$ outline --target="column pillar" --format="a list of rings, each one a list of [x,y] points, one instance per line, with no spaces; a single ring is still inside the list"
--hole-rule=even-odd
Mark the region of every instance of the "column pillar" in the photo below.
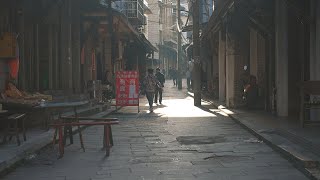
[[[320,80],[320,71],[319,73],[320,65],[320,53],[318,50],[320,47],[320,3],[316,0],[311,0],[310,3],[310,17],[312,17],[315,19],[315,23],[311,23],[310,26],[310,80]],[[320,114],[320,110],[318,109],[313,109],[311,110],[310,111],[310,120],[319,120]],[[310,96],[311,100],[316,96]]]
[[[320,50],[319,52],[320,44],[320,2],[318,1],[316,1],[316,22],[315,26],[316,28],[316,36],[315,40],[316,40],[315,48],[316,54],[316,58],[310,63],[312,67],[311,72],[311,76],[313,80],[320,80],[320,70],[319,72],[320,66]]]
[[[235,107],[235,83],[235,74],[236,60],[239,56],[239,53],[237,49],[236,51],[236,45],[235,38],[236,37],[232,36],[230,29],[227,29],[227,34],[228,38],[226,40],[226,103],[227,107]]]
[[[112,64],[112,54],[111,54],[112,52],[111,47],[112,49],[111,44],[111,34],[109,34],[106,39],[105,44],[106,59],[105,63],[106,61],[105,67],[106,71],[108,71],[107,75],[108,77],[108,81],[111,81],[112,83],[112,74],[114,70],[114,68]]]
[[[66,91],[66,92],[70,92],[72,88],[72,51],[71,40],[72,36],[71,31],[71,0],[68,0],[64,5],[62,8],[61,27],[61,39],[60,43],[61,51],[61,58],[62,62],[61,65],[62,73],[61,77],[62,85],[62,89]]]
[[[243,105],[242,94],[243,96],[243,77],[245,73],[243,69],[244,65],[246,64],[245,60],[249,58],[246,52],[249,47],[249,43],[247,43],[247,39],[249,39],[249,35],[248,24],[249,24],[248,19],[244,13],[245,9],[238,3],[234,3],[234,12],[230,16],[229,22],[226,25],[226,86],[226,103],[227,107],[238,107]]]
[[[23,12],[23,3],[19,3],[18,6],[18,11],[22,10],[20,11],[22,12],[18,14],[18,30],[20,35],[19,42],[19,59],[21,63],[19,73],[19,85],[22,90],[26,90],[26,85],[27,81],[26,79],[27,75],[26,70],[26,59],[27,61],[25,50],[25,22],[25,16]]]
[[[250,75],[254,75],[256,78],[258,74],[258,42],[257,35],[258,37],[257,31],[253,30],[255,29],[250,29]]]
[[[34,85],[33,90],[34,90],[38,91],[39,89],[39,82],[40,78],[39,76],[40,74],[39,69],[40,71],[39,66],[39,24],[36,24],[35,27],[35,48],[34,46],[35,50],[35,64],[34,71],[35,69],[34,74]]]
[[[310,80],[315,80],[315,71],[316,67],[314,66],[316,61],[316,35],[317,27],[316,25],[317,23],[310,23]],[[311,17],[316,20],[315,22],[317,22],[317,21],[316,12],[317,7],[316,6],[316,0],[310,0],[310,17]]]
[[[225,36],[225,32],[221,31],[219,33],[219,50],[218,54],[219,74],[219,101],[225,101],[226,97],[226,47]]]
[[[79,3],[78,3],[74,0],[73,1],[73,10],[74,10],[72,14],[72,39],[72,62],[73,66],[72,70],[73,76],[73,85],[74,93],[80,93],[81,89],[80,70],[81,58],[80,56],[81,52],[80,41],[80,28],[81,24],[80,19],[80,8]]]
[[[210,87],[214,94],[214,95],[216,99],[219,95],[218,96],[219,91],[218,86],[219,86],[218,82],[219,70],[219,63],[218,52],[215,50],[213,50],[211,51],[215,53],[212,53],[212,62],[210,68],[211,69],[210,76],[209,76],[211,80],[211,87]],[[215,46],[212,47],[216,48]]]
[[[276,45],[275,54],[276,76],[277,98],[277,112],[278,116],[288,116],[288,11],[287,6],[285,1],[275,1],[276,6],[275,11],[275,21]]]
[[[68,75],[67,73],[68,69],[68,53],[67,30],[67,24],[66,19],[67,17],[66,9],[63,5],[63,7],[61,7],[60,24],[61,22],[60,29],[60,39],[59,43],[60,51],[60,65],[61,73],[59,77],[60,85],[62,90],[66,90],[67,89]]]
[[[49,70],[48,74],[49,88],[51,91],[53,88],[53,69],[54,71],[53,62],[53,33],[52,28],[53,30],[53,25],[50,24],[48,29],[48,67],[49,65],[48,70]]]
[[[58,29],[58,24],[55,24],[53,27],[54,32],[53,35],[53,42],[54,50],[53,55],[54,53],[53,64],[54,68],[53,75],[53,88],[57,90],[58,89],[60,88],[59,84],[60,86],[59,80],[60,82],[59,76],[60,72],[59,74],[59,43],[58,44],[59,40]]]
[[[73,66],[72,45],[72,8],[73,10],[72,6],[73,6],[72,0],[68,0],[67,15],[67,20],[68,18],[67,25],[67,32],[66,30],[67,36],[67,41],[68,45],[67,54],[68,67],[67,72],[68,78],[67,87],[69,91],[71,91],[73,86]]]

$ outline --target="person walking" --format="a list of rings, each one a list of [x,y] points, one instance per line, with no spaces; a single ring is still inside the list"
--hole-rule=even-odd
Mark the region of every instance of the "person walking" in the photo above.
[[[149,110],[151,114],[153,111],[153,100],[155,92],[155,90],[157,83],[159,83],[157,79],[156,78],[153,73],[153,69],[148,69],[148,72],[145,78],[144,79],[144,84],[146,96],[148,100],[149,106]]]
[[[162,69],[162,73],[166,79],[167,76],[166,75],[166,70],[164,69]]]
[[[157,105],[158,98],[158,94],[159,96],[159,104],[162,104],[162,97],[163,89],[165,81],[165,78],[164,73],[163,75],[160,71],[160,68],[157,68],[156,71],[156,75],[155,75],[159,83],[160,84],[157,84],[155,92],[155,101],[154,101]]]
[[[187,89],[190,90],[191,86],[191,72],[188,67],[186,74],[187,82]]]
[[[172,68],[172,74],[173,82],[174,86],[177,86],[177,74],[178,76],[177,71],[175,68]]]

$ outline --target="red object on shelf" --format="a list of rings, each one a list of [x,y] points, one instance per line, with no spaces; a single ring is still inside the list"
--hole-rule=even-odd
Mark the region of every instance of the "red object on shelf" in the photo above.
[[[10,69],[10,74],[11,78],[17,79],[16,78],[18,77],[19,65],[19,58],[13,58],[15,59],[11,59],[8,61],[9,71]]]

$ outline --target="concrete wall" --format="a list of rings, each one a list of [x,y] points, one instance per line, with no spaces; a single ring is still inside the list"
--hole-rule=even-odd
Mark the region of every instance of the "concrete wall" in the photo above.
[[[277,114],[280,116],[288,116],[288,11],[287,6],[285,1],[275,1],[275,29],[276,35],[275,39],[276,43],[275,50],[276,77],[277,99]]]
[[[225,32],[223,31],[219,31],[219,50],[218,54],[219,64],[219,101],[225,101],[226,95],[226,49],[225,36]]]
[[[157,47],[157,46],[159,43],[159,22],[160,9],[158,4],[158,0],[147,0],[149,7],[152,12],[152,14],[149,14],[148,17],[148,26],[147,24],[148,35],[147,39],[150,41],[153,46]],[[159,59],[159,53],[155,51],[154,56],[155,59]]]
[[[242,100],[243,90],[244,85],[243,82],[243,78],[246,71],[242,68],[249,63],[249,55],[248,50],[250,47],[249,45],[250,35],[248,27],[249,23],[248,22],[248,18],[243,14],[244,9],[240,6],[236,6],[233,14],[226,26],[226,103],[228,107],[238,107],[244,105]]]
[[[229,107],[235,107],[236,105],[235,93],[236,69],[236,62],[240,57],[239,51],[236,48],[235,50],[236,43],[234,37],[231,37],[231,35],[229,31],[227,35],[229,37],[226,41],[226,105]]]
[[[315,0],[311,0],[310,3],[310,16],[315,18],[315,23],[311,23],[310,26],[310,80],[320,80],[320,54],[319,50],[320,46],[320,5],[319,1]],[[319,120],[320,118],[320,110],[316,110],[314,109],[310,111],[310,119],[313,120]],[[316,98],[320,99],[320,97],[318,96],[311,96],[311,101],[312,99]]]
[[[258,74],[258,35],[257,31],[251,28],[250,31],[250,75],[254,75],[256,78]]]

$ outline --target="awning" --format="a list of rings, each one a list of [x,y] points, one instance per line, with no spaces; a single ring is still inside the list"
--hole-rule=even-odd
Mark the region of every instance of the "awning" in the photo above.
[[[147,40],[143,34],[139,34],[137,31],[131,24],[126,16],[120,12],[114,9],[112,9],[113,23],[113,27],[117,27],[116,28],[117,33],[121,35],[130,36],[130,35],[135,39],[145,48],[147,52],[158,51],[156,47],[155,47]],[[95,8],[84,14],[84,20],[94,21],[98,20],[101,25],[109,26],[108,25],[109,23],[107,18],[110,14],[110,10],[109,12],[107,7],[99,5]]]

